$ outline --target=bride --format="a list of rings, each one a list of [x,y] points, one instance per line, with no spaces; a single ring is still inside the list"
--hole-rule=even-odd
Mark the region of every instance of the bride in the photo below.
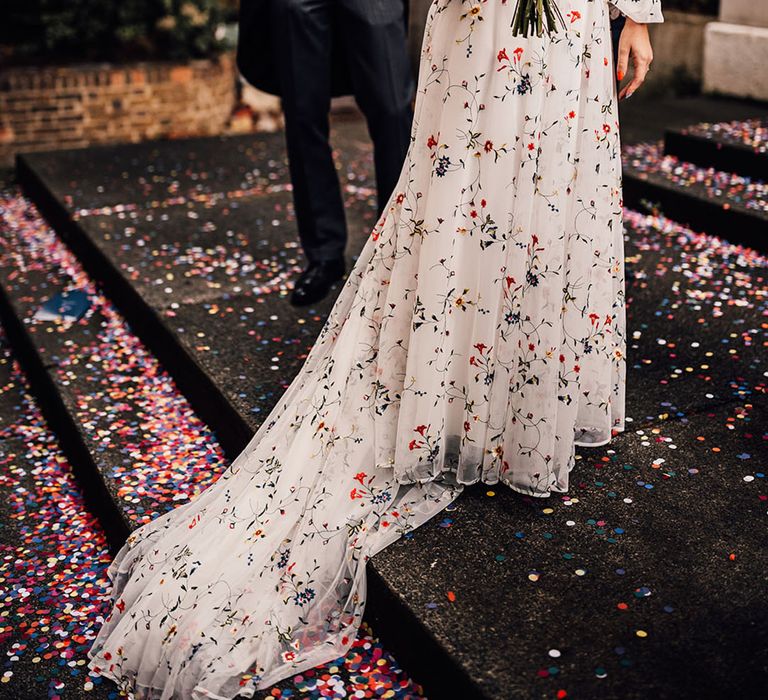
[[[366,560],[458,498],[464,484],[502,482],[520,493],[541,497],[567,490],[576,446],[603,445],[624,428],[625,326],[621,182],[617,100],[632,93],[642,81],[652,55],[645,23],[662,21],[659,0],[612,0],[627,18],[620,42],[618,67],[612,59],[608,0],[556,0],[565,23],[550,35],[515,36],[511,28],[515,8],[512,0],[434,0],[429,11],[422,48],[411,144],[397,186],[365,244],[301,370],[246,447],[215,483],[192,501],[135,530],[112,563],[113,608],[90,649],[90,668],[142,699],[246,698],[282,679],[345,654],[357,633],[365,605]],[[634,78],[617,93],[617,72],[621,81],[630,59]]]

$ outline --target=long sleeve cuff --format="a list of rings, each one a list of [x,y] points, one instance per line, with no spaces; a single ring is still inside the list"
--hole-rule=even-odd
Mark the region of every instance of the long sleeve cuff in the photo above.
[[[612,0],[609,4],[612,18],[620,13],[639,23],[660,23],[664,21],[661,8],[661,0]]]

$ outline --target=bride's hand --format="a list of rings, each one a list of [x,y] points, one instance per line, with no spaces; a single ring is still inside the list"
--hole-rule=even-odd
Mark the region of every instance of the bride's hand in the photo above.
[[[644,81],[653,58],[653,53],[649,36],[647,25],[635,22],[626,16],[625,24],[620,34],[618,50],[617,77],[620,82],[625,78],[631,58],[633,69],[633,73],[631,81],[621,89],[618,95],[619,99],[628,98],[637,90]]]

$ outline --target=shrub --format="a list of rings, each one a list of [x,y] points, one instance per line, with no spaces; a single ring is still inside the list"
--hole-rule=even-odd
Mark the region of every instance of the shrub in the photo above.
[[[219,0],[106,0],[6,0],[5,17],[0,30],[0,49],[5,60],[15,63],[33,62],[110,61],[201,58],[214,55],[222,49],[220,25],[222,18],[222,8]]]

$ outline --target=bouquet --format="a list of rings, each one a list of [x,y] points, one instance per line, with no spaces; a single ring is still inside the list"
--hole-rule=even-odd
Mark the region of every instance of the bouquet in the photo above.
[[[558,26],[566,26],[555,0],[517,0],[512,25],[513,35],[527,37],[533,32],[540,38],[546,28],[548,35],[558,32]]]

